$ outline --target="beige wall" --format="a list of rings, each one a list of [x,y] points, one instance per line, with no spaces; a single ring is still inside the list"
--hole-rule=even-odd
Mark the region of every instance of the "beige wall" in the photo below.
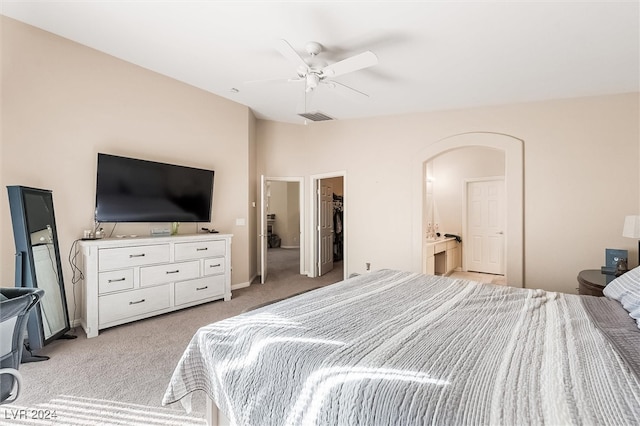
[[[0,239],[0,274],[3,286],[12,285],[14,273],[14,245],[5,185],[20,185],[52,189],[68,300],[72,303],[71,272],[66,260],[72,243],[82,235],[82,230],[92,226],[95,195],[96,154],[102,152],[215,170],[213,213],[212,224],[198,224],[215,227],[221,232],[234,234],[232,248],[233,284],[246,283],[255,272],[255,240],[248,238],[251,229],[255,230],[255,213],[250,203],[255,197],[255,186],[249,177],[255,178],[255,121],[248,108],[13,20],[2,16],[2,157],[0,163],[0,180],[4,194],[0,199],[1,234]],[[150,224],[119,224],[114,234],[149,234]],[[182,223],[180,233],[194,233],[196,225]],[[113,224],[104,224],[105,231],[110,232]],[[244,219],[246,225],[236,225],[238,219]]]
[[[347,175],[346,183],[348,227],[348,273],[364,271],[365,262],[371,262],[373,268],[411,269],[413,264],[412,240],[412,192],[421,189],[421,182],[414,182],[412,176],[417,154],[429,145],[449,136],[467,132],[492,132],[509,135],[524,141],[524,219],[525,281],[527,286],[570,292],[576,292],[576,274],[583,269],[599,268],[604,261],[604,249],[610,247],[630,249],[632,264],[637,265],[637,242],[620,236],[624,215],[638,213],[640,173],[639,162],[640,140],[639,95],[629,94],[532,103],[356,120],[313,123],[306,127],[258,120],[259,156],[258,173],[281,176],[306,176],[344,170]]]
[[[439,218],[440,232],[461,235],[463,230],[464,186],[467,179],[483,177],[501,177],[505,175],[505,157],[504,152],[490,148],[476,147],[468,147],[449,151],[434,158],[431,162],[432,175],[433,197]]]

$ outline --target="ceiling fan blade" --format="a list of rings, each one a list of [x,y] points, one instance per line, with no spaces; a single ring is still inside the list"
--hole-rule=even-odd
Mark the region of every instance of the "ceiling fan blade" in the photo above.
[[[369,98],[369,95],[365,93],[344,84],[336,81],[331,80],[327,80],[322,82],[332,88],[338,89],[337,92],[351,98],[356,98],[360,99],[365,98]]]
[[[308,65],[304,60],[286,40],[280,39],[277,46],[278,51],[286,58],[307,70],[310,69]]]
[[[322,77],[332,77],[337,76],[369,67],[378,64],[378,57],[372,51],[367,51],[362,53],[329,65],[322,69]]]

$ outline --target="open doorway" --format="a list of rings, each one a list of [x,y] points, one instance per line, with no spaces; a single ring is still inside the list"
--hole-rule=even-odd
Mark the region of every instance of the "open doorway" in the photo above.
[[[317,277],[329,274],[336,277],[336,281],[344,279],[346,274],[347,234],[346,194],[345,173],[329,174],[312,176],[312,192],[315,197],[311,197],[313,217],[312,224],[312,241],[311,272],[310,276]]]
[[[303,178],[283,177],[279,178],[261,176],[261,182],[261,210],[260,279],[261,283],[265,283],[271,273],[275,279],[284,279],[288,275],[296,275],[303,274],[304,268],[304,234],[302,230],[303,218]]]
[[[504,154],[504,184],[506,207],[506,212],[504,233],[505,243],[505,274],[508,278],[508,285],[516,287],[524,287],[524,172],[523,141],[510,135],[488,132],[471,132],[450,136],[430,144],[416,155],[413,170],[413,180],[416,184],[412,191],[413,197],[412,222],[414,231],[412,235],[412,269],[417,272],[423,271],[425,252],[425,239],[427,227],[424,213],[427,206],[425,200],[425,163],[443,153],[459,148],[475,146],[501,150]]]
[[[458,271],[471,271],[505,276],[504,263],[506,248],[504,242],[504,219],[507,214],[505,209],[504,192],[505,156],[503,150],[479,146],[467,146],[446,151],[428,160],[425,164],[425,198],[424,223],[444,235],[461,236],[460,251],[454,263],[445,268],[448,272],[453,267]]]

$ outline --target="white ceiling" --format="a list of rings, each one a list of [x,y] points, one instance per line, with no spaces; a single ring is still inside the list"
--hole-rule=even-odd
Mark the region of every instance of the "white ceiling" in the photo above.
[[[640,9],[638,1],[615,2],[537,1],[448,1],[335,1],[313,2],[233,1],[22,1],[2,0],[2,14],[251,107],[258,118],[295,123],[304,121],[296,114],[304,110],[304,85],[285,81],[296,76],[296,67],[275,50],[279,39],[285,39],[302,55],[307,41],[317,41],[325,47],[322,57],[330,63],[370,49],[378,56],[379,65],[334,78],[370,96],[357,102],[322,84],[308,101],[307,111],[318,110],[337,119],[346,119],[532,101],[640,91]],[[245,84],[260,79],[283,79],[280,83]]]

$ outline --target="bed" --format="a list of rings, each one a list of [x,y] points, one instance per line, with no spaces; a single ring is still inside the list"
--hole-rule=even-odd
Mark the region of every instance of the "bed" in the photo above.
[[[638,424],[640,420],[640,332],[636,320],[640,315],[640,301],[628,300],[640,286],[640,268],[614,281],[619,289],[608,293],[615,298],[571,295],[540,290],[515,288],[393,270],[383,270],[361,275],[202,328],[195,334],[174,371],[163,400],[163,406],[179,401],[189,411],[191,394],[203,390],[210,401],[210,422],[226,421],[239,425],[411,425],[434,424]]]

